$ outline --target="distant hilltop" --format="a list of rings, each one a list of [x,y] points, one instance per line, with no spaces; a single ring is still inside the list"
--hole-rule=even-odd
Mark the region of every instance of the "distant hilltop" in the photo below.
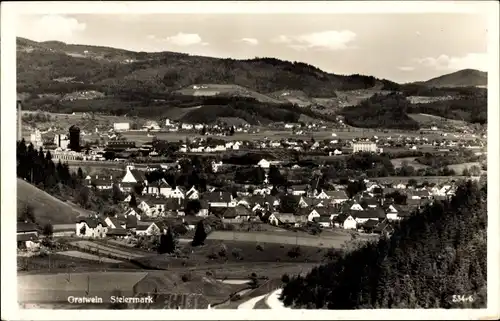
[[[426,81],[413,83],[415,84],[424,85],[430,87],[487,87],[487,72],[485,72],[473,69],[464,69],[459,71],[448,74],[443,75]]]

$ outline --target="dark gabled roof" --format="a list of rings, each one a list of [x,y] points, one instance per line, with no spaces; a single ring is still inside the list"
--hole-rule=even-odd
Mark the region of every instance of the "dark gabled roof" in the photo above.
[[[207,209],[209,208],[209,204],[208,201],[207,201],[203,199],[199,200],[201,207],[201,209]]]
[[[361,211],[351,211],[351,215],[356,218],[371,218],[376,219],[381,218],[385,218],[386,216],[385,212],[382,209],[378,208],[376,209],[369,209]]]
[[[203,194],[203,199],[207,200],[210,203],[220,202],[229,203],[231,200],[231,193],[227,192],[209,192]]]
[[[362,227],[367,228],[375,228],[379,223],[379,221],[378,220],[370,219],[369,220],[364,223],[363,223]]]
[[[104,227],[107,227],[107,225],[104,220],[98,217],[99,218],[91,217],[80,217],[78,218],[77,219],[77,223],[85,222],[89,228],[96,228],[98,224],[100,224]]]
[[[142,182],[146,180],[145,173],[141,171],[136,169],[132,169],[131,171],[130,169],[131,174],[135,177],[133,178],[138,182]]]
[[[385,231],[390,232],[391,232],[394,230],[392,226],[386,221],[383,221],[376,226],[373,231],[375,233],[381,233]]]
[[[156,181],[151,183],[152,184],[148,184],[149,186],[157,188],[171,188],[171,186],[167,183],[165,179],[164,180],[163,178]]]
[[[136,228],[138,224],[137,221],[138,223],[137,217],[134,215],[128,215],[127,218],[126,223],[126,227],[127,229],[132,228]]]
[[[149,222],[146,224],[145,224],[142,222],[138,222],[137,227],[136,225],[136,230],[143,231],[148,229],[154,222]]]
[[[359,203],[362,203],[363,202],[367,204],[368,205],[379,205],[379,203],[377,199],[375,198],[362,198]]]
[[[237,206],[235,207],[230,207],[225,210],[222,215],[225,218],[234,218],[240,216],[248,216],[253,214],[253,213],[243,206]]]
[[[331,220],[329,215],[320,215],[320,217],[317,217],[313,219],[313,221],[318,222],[329,222],[333,221]]]
[[[169,198],[164,200],[165,208],[168,210],[176,211],[181,209],[183,208],[183,204],[176,198]]]
[[[128,234],[127,230],[126,230],[122,228],[116,228],[114,229],[109,229],[106,234],[108,236],[126,236]]]
[[[121,226],[120,222],[119,222],[118,218],[114,217],[109,217],[109,219],[113,225],[117,228]]]
[[[17,222],[17,231],[18,233],[25,232],[38,232],[37,226],[33,223],[21,222]]]

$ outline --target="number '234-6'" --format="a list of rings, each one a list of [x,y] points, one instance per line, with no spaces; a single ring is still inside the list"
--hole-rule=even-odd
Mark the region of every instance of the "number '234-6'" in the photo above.
[[[471,303],[474,302],[474,297],[471,295],[468,296],[464,295],[453,295],[452,297],[452,301],[455,303],[460,303],[467,302]]]

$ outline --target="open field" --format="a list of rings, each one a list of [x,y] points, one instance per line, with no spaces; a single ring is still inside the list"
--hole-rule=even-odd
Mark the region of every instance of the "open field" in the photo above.
[[[453,169],[456,173],[461,174],[465,168],[469,169],[474,166],[476,166],[480,168],[482,168],[482,166],[481,162],[467,162],[469,163],[465,163],[449,165],[448,168]],[[482,173],[486,173],[486,171],[482,170],[481,171]]]
[[[404,158],[399,158],[391,159],[391,162],[395,168],[399,168],[402,167],[403,162],[406,162],[408,166],[411,166],[416,170],[424,168],[428,168],[429,166],[418,163],[415,159],[417,158],[415,157],[406,157]]]
[[[277,100],[268,96],[238,85],[230,84],[197,84],[192,86],[186,87],[176,92],[184,95],[197,96],[212,96],[224,94],[232,95],[236,95],[244,97],[250,97],[254,98],[259,101],[263,102],[276,103],[282,103],[282,101]]]
[[[346,233],[335,233],[333,232],[329,234],[325,233],[318,236],[304,234],[300,235],[299,232],[279,232],[281,233],[257,232],[215,231],[209,235],[207,239],[212,240],[243,242],[268,243],[294,245],[309,247],[330,248],[338,248],[347,241],[351,240],[351,236]]]
[[[101,262],[110,263],[121,263],[122,261],[117,260],[105,257],[100,257],[96,255],[91,254],[78,251],[64,251],[62,252],[58,252],[58,254],[62,255],[66,255],[66,256],[79,258]]]
[[[467,122],[458,120],[449,119],[442,117],[428,114],[424,114],[420,113],[421,114],[408,114],[409,117],[416,121],[422,126],[430,126],[434,125],[438,127],[442,125],[446,125],[465,126],[467,125]]]
[[[84,250],[89,250],[93,252],[98,253],[105,256],[110,255],[117,258],[128,260],[141,257],[147,255],[151,255],[146,252],[141,252],[135,249],[128,249],[121,247],[116,246],[99,244],[99,243],[86,240],[81,240],[79,241],[75,241],[70,243],[71,245]]]
[[[38,223],[66,224],[73,223],[78,215],[88,216],[90,213],[85,210],[58,199],[39,189],[23,180],[18,178],[17,181],[17,209],[18,213],[23,210],[26,205],[32,206]]]
[[[308,132],[303,135],[295,135],[292,131],[280,130],[267,130],[263,129],[256,133],[245,133],[237,132],[232,136],[217,136],[216,138],[224,140],[261,140],[265,138],[280,139],[305,137],[306,138],[312,137],[317,140],[328,139],[332,139],[332,133],[337,133],[336,139],[348,139],[377,136],[380,137],[396,137],[400,135],[407,137],[426,137],[430,139],[436,139],[441,138],[440,133],[433,133],[420,135],[420,132],[381,131],[377,131],[370,129],[353,129],[350,131],[335,129],[311,132]],[[191,139],[205,137],[198,133],[188,132],[157,132],[155,134],[158,139],[175,142],[183,141],[188,137]],[[150,142],[152,138],[147,136],[147,132],[137,131],[123,132],[123,136],[128,139],[140,143]],[[465,136],[461,139],[475,139],[471,136]]]

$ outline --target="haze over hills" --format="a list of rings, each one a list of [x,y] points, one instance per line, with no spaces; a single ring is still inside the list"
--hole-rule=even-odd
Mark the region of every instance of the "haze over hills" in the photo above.
[[[58,41],[37,42],[17,37],[17,92],[27,98],[26,109],[65,113],[90,111],[116,115],[124,115],[148,118],[169,118],[182,121],[212,123],[228,118],[236,119],[252,124],[263,124],[280,121],[295,122],[305,118],[314,120],[333,121],[337,115],[349,115],[350,125],[358,127],[377,126],[384,128],[419,127],[407,117],[407,113],[425,113],[443,117],[481,123],[486,121],[486,89],[469,87],[486,84],[486,74],[473,70],[465,70],[419,83],[401,84],[371,76],[357,75],[339,75],[325,72],[309,64],[285,61],[274,58],[259,58],[243,60],[214,58],[171,52],[136,52],[120,49],[95,46],[66,44]],[[408,96],[439,97],[439,105],[427,104],[413,104],[410,111],[405,99],[396,99],[383,97],[395,92]],[[379,111],[387,98],[394,108]],[[361,104],[377,94],[377,104],[371,107],[369,102]],[[467,99],[474,101],[473,109]],[[349,107],[349,111],[341,112],[344,107]]]
[[[487,87],[487,72],[485,72],[473,69],[464,69],[459,71],[433,78],[426,81],[413,83],[432,87],[467,87],[471,86],[480,87]]]

